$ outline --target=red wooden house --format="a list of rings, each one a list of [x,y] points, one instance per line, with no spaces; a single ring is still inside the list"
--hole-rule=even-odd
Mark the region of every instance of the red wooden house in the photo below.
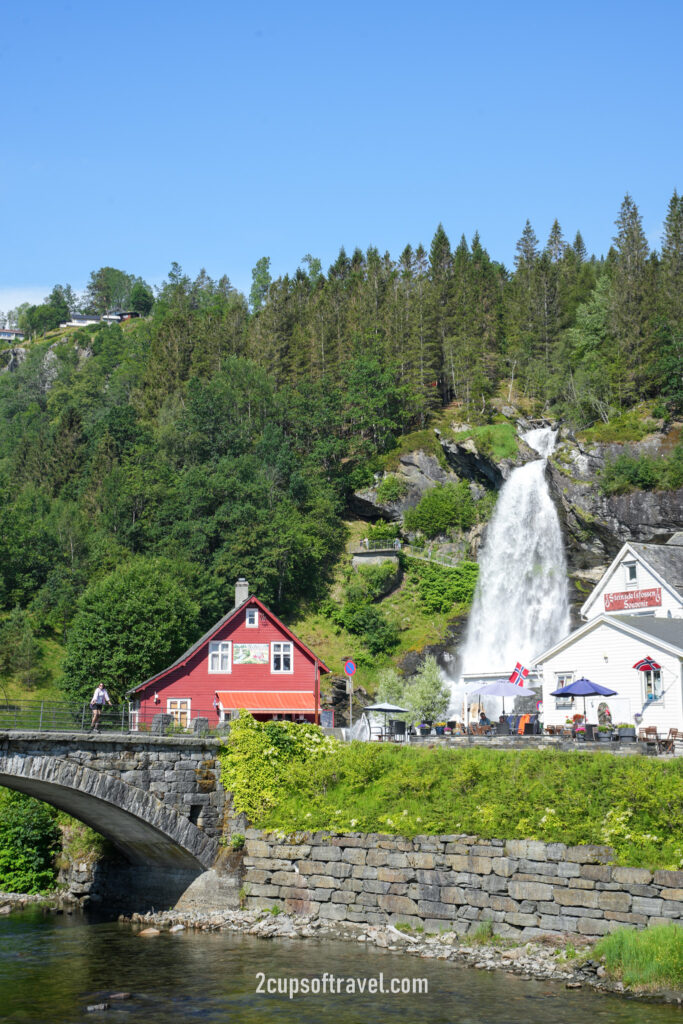
[[[170,666],[129,691],[133,727],[151,724],[153,717],[161,712],[172,715],[179,724],[187,725],[196,717],[208,718],[211,726],[230,718],[232,712],[245,708],[261,721],[276,717],[319,721],[320,691],[320,675],[330,671],[325,664],[300,640],[255,596],[249,596],[247,580],[239,579],[235,589],[235,607],[220,620]]]

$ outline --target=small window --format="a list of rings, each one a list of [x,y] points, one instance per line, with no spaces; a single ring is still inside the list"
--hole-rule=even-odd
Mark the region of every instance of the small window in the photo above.
[[[250,608],[246,610],[246,626],[250,628],[258,628],[258,609],[254,608]]]
[[[645,701],[654,700],[662,697],[662,683],[660,670],[649,670],[643,673],[645,694]]]
[[[625,563],[626,578],[627,584],[632,584],[637,582],[637,563],[633,562]]]
[[[573,673],[555,673],[555,689],[560,689],[570,684],[573,680]],[[555,705],[556,709],[564,709],[573,707],[573,698],[570,694],[569,696],[555,697]]]
[[[276,642],[271,645],[272,655],[272,672],[292,673],[293,669],[292,644],[289,642]]]
[[[231,642],[227,641],[225,642],[213,642],[209,643],[209,673],[213,674],[220,673],[231,673]]]
[[[177,699],[167,699],[167,714],[172,715],[175,723],[180,726],[185,727],[190,723],[191,713],[190,714],[191,704],[190,699]]]

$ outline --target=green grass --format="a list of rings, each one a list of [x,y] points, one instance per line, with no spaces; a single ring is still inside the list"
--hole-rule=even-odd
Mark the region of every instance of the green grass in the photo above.
[[[648,989],[653,988],[666,988],[683,989],[683,926],[672,924],[649,927],[641,931],[620,929],[601,939],[595,948],[595,955],[604,957],[607,970],[611,976],[617,978],[630,988]]]
[[[40,638],[39,642],[42,656],[40,666],[40,681],[36,686],[28,688],[23,685],[20,680],[11,675],[0,675],[0,701],[6,700],[10,702],[20,700],[65,702],[66,698],[59,685],[62,673],[62,664],[66,655],[66,648],[54,639]]]
[[[376,832],[400,835],[466,833],[501,839],[522,838],[579,845],[588,843],[613,847],[617,863],[654,868],[679,869],[683,864],[683,765],[680,761],[660,762],[644,758],[616,758],[610,754],[545,750],[524,750],[395,748],[388,744],[339,744],[311,774],[306,765],[290,764],[280,777],[272,806],[255,825],[290,832],[301,829]]]
[[[642,404],[637,407],[626,412],[612,419],[607,423],[600,422],[577,435],[580,441],[599,443],[617,443],[636,442],[659,429],[659,425],[650,416],[650,405]]]
[[[333,674],[342,674],[343,662],[351,656],[359,667],[353,681],[373,694],[376,689],[379,675],[383,668],[397,665],[408,652],[422,650],[426,645],[441,642],[446,634],[449,621],[468,609],[456,603],[445,611],[431,612],[421,605],[419,594],[419,570],[423,563],[414,560],[412,572],[409,560],[402,585],[377,605],[399,632],[399,645],[388,655],[371,656],[363,647],[359,638],[338,627],[315,607],[309,608],[287,625],[322,658]],[[341,603],[346,577],[350,568],[351,553],[368,531],[368,523],[351,521],[347,524],[348,532],[347,550],[335,567],[331,596],[337,603]],[[453,573],[450,569],[444,568],[443,573]]]
[[[452,435],[454,440],[462,441],[472,437],[479,452],[498,461],[504,458],[514,458],[518,450],[518,442],[515,424],[505,418],[499,422],[471,428]]]

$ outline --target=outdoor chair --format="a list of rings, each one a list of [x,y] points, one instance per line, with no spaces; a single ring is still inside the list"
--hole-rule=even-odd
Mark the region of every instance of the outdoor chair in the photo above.
[[[659,753],[662,749],[656,726],[650,726],[639,730],[639,740],[646,743],[650,747],[654,747],[656,752]]]
[[[672,753],[674,752],[674,745],[676,740],[681,738],[681,735],[678,729],[670,728],[667,738],[659,741],[659,748],[661,752]]]
[[[390,739],[395,742],[404,742],[406,739],[406,723],[401,720],[390,720],[390,724],[391,730],[390,735]]]

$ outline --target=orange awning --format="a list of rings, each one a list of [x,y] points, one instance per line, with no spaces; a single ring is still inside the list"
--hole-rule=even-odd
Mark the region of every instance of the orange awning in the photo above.
[[[262,713],[315,713],[315,701],[314,692],[308,691],[217,691],[217,697],[223,710],[233,710],[244,709],[251,712]]]

